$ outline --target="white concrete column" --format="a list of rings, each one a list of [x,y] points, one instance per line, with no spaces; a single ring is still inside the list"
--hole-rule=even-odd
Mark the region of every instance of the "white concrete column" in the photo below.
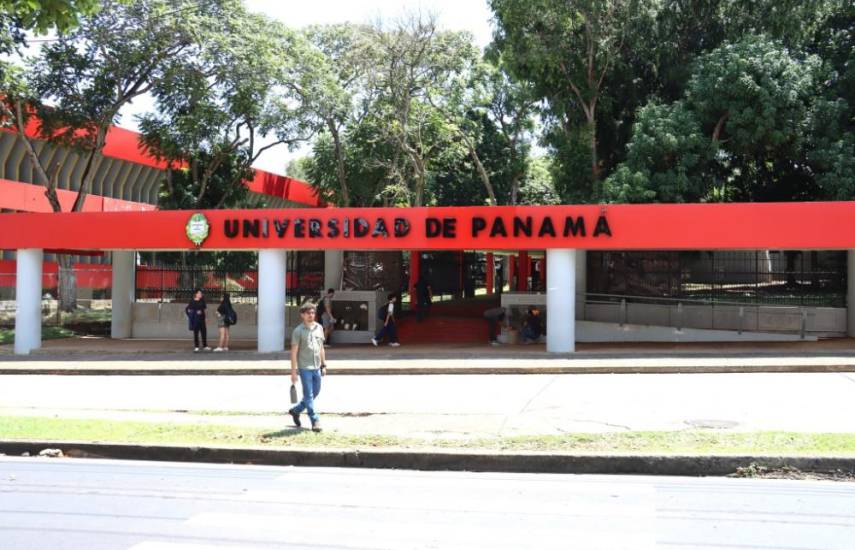
[[[42,333],[42,326],[41,309],[42,301],[43,249],[23,249],[16,252],[16,307],[14,353],[21,355],[29,354],[33,350],[41,347]]]
[[[849,337],[855,337],[855,250],[848,250],[847,253],[847,333]]]
[[[111,290],[112,302],[111,325],[111,338],[130,338],[132,334],[133,314],[133,306],[135,298],[135,279],[136,255],[135,251],[117,250],[112,252],[112,285]]]
[[[576,275],[576,305],[575,307],[577,319],[584,319],[585,315],[585,295],[587,291],[587,254],[585,250],[576,250],[576,267],[575,271]]]
[[[547,288],[546,305],[547,327],[547,351],[555,353],[575,352],[575,316],[576,250],[568,249],[550,249],[546,251],[547,263]]]
[[[342,276],[343,272],[343,262],[344,250],[324,250],[324,294],[329,287],[337,290],[341,289]]]
[[[258,352],[263,353],[281,352],[285,349],[286,335],[286,251],[279,249],[264,249],[259,251],[258,272],[258,313],[257,324],[258,328],[257,343]]]

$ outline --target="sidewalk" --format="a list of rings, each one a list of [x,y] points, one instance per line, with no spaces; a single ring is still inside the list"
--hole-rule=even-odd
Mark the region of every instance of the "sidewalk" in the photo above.
[[[447,344],[403,346],[399,348],[350,345],[329,347],[327,355],[331,373],[362,375],[385,374],[595,374],[777,372],[855,372],[855,339],[834,339],[815,342],[713,344],[580,344],[574,354],[548,354],[543,345],[497,347]],[[173,340],[112,340],[108,338],[83,337],[46,341],[43,348],[28,356],[13,356],[10,345],[0,347],[0,374],[133,375],[213,375],[218,374],[281,375],[290,368],[288,353],[262,354],[255,352],[255,341],[236,341],[228,353],[207,352],[193,353],[186,342]]]
[[[532,455],[520,450],[508,455],[500,446],[508,438],[561,438],[580,434],[707,433],[718,434],[782,434],[787,453],[791,434],[831,434],[832,439],[855,435],[855,352],[850,340],[815,343],[754,346],[581,346],[578,354],[554,357],[537,346],[491,348],[472,346],[333,347],[328,350],[330,367],[318,402],[327,436],[343,442],[343,451],[310,448],[223,452],[220,460],[298,464],[317,459],[338,465],[372,465],[383,467],[489,468],[501,470],[507,466],[479,466],[495,460],[511,460],[520,471],[565,471],[571,467],[607,472],[626,457],[587,457],[582,468],[570,454],[536,455],[536,459],[554,461],[554,466],[534,464]],[[119,424],[137,422],[153,426],[198,425],[223,426],[242,434],[269,433],[278,438],[314,437],[310,430],[295,431],[288,415],[288,363],[286,354],[260,355],[252,351],[255,342],[242,342],[235,352],[194,354],[185,350],[183,342],[80,340],[48,342],[44,350],[28,358],[0,357],[0,412],[10,430],[0,441],[8,449],[9,436],[24,417],[40,417],[46,421],[109,425],[106,433],[113,434]],[[153,457],[205,461],[218,452],[191,444],[164,451],[162,446],[140,447],[92,446],[88,452],[108,456]],[[710,472],[705,461],[719,458],[696,455],[668,468],[655,466],[669,459],[667,453],[644,460],[635,473]],[[477,458],[422,450],[433,441],[456,442],[491,447]],[[421,442],[403,454],[386,450],[383,439]],[[77,375],[152,375],[148,376],[14,376],[31,373]],[[365,462],[371,452],[384,455],[386,462]],[[746,466],[763,452],[733,462]],[[607,376],[603,374],[639,372],[647,376]]]

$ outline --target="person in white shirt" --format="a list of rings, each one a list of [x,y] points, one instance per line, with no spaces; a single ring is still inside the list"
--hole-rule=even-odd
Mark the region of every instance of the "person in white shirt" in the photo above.
[[[374,346],[378,346],[380,341],[385,337],[388,337],[389,345],[395,347],[400,345],[398,341],[395,320],[395,304],[397,297],[394,293],[387,296],[388,302],[378,309],[378,321],[383,323],[371,341]]]

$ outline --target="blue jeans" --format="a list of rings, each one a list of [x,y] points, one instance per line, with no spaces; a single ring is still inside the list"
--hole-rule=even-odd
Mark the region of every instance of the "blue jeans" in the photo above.
[[[321,376],[320,369],[309,369],[299,368],[298,372],[301,383],[303,396],[302,401],[293,407],[292,411],[298,414],[306,410],[310,419],[313,424],[319,420],[319,416],[314,408],[314,400],[320,392],[321,388]]]
[[[522,328],[521,334],[526,341],[538,341],[541,335],[535,331],[532,327],[527,325]]]
[[[380,341],[382,340],[384,336],[388,336],[389,341],[390,343],[398,341],[396,327],[394,321],[390,320],[388,324],[382,325],[379,331],[376,332],[375,340]]]

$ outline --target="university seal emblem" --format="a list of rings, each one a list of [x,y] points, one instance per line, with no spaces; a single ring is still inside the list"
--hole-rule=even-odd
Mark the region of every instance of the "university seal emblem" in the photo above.
[[[200,247],[204,240],[209,236],[210,226],[206,217],[201,213],[196,213],[191,216],[186,225],[186,234],[189,240],[194,243],[197,248]]]

